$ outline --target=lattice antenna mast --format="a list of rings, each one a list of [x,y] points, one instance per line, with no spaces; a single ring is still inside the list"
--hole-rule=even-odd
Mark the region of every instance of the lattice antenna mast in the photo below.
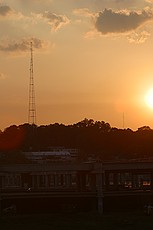
[[[31,124],[36,124],[36,113],[35,98],[34,83],[33,68],[33,45],[31,41],[30,46],[31,57],[30,60],[30,75],[29,90],[29,104],[28,119],[28,123]]]

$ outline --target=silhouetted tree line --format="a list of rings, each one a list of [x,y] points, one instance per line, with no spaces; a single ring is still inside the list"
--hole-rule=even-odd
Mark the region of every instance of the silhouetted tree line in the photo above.
[[[123,160],[140,159],[151,159],[153,156],[153,131],[150,127],[146,126],[141,127],[136,131],[129,129],[121,129],[115,128],[110,126],[110,124],[103,121],[95,121],[91,119],[86,119],[85,119],[75,124],[69,125],[60,124],[58,123],[47,125],[35,126],[37,125],[24,124],[17,126],[13,125],[0,132],[0,149],[1,155],[0,162],[27,162],[22,153],[24,151],[36,151],[47,150],[53,146],[63,146],[66,148],[76,148],[80,150],[79,159],[86,159],[91,155],[95,157],[95,159],[105,161]]]

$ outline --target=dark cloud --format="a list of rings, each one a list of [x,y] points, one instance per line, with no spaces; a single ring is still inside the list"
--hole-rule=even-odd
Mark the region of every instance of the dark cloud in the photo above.
[[[8,6],[7,6],[3,5],[5,6],[0,6],[0,16],[6,16],[10,14],[11,12],[12,14],[12,9]]]
[[[103,34],[114,33],[125,33],[134,30],[138,28],[146,22],[153,19],[153,13],[149,11],[145,10],[144,10],[139,13],[135,11],[116,11],[116,12],[111,9],[106,9],[102,12],[99,12],[97,18],[96,16],[95,26],[97,30]]]
[[[5,42],[3,41],[1,45],[0,43],[0,51],[14,53],[19,53],[26,52],[30,50],[30,43],[32,40],[33,44],[33,48],[36,49],[41,49],[45,48],[46,44],[45,41],[35,38],[31,38],[33,39],[22,39],[21,41]]]
[[[42,16],[46,19],[47,19],[49,26],[50,24],[52,28],[50,29],[53,31],[55,31],[59,29],[63,26],[69,23],[70,22],[68,18],[64,15],[58,15],[54,13],[48,12],[44,12],[46,13]]]

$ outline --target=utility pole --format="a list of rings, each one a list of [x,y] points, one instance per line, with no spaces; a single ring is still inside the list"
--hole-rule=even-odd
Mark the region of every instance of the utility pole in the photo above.
[[[33,68],[33,44],[31,40],[30,45],[30,52],[31,56],[30,61],[30,75],[29,90],[29,103],[28,118],[28,123],[32,125],[35,124],[36,124],[36,113],[35,98],[34,83]]]

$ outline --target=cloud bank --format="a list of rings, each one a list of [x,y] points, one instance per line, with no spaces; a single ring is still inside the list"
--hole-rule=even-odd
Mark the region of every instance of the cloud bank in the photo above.
[[[29,39],[23,39],[19,41],[1,41],[0,44],[0,51],[4,52],[13,53],[22,53],[26,52],[30,50],[30,43],[32,40],[33,44],[33,48],[37,50],[40,50],[46,48],[47,44],[45,41],[37,38],[31,38],[33,39],[27,38]]]
[[[150,38],[150,33],[149,33],[146,31],[137,31],[139,32],[134,31],[128,36],[127,37],[128,41],[131,43],[140,44],[145,42],[148,38],[149,36]]]
[[[92,17],[93,15],[93,13],[87,8],[78,8],[80,9],[75,9],[73,10],[73,14],[86,17]]]
[[[42,15],[44,19],[46,19],[48,24],[51,25],[51,31],[56,31],[70,22],[70,20],[64,15],[58,15],[54,13],[46,11],[43,15]]]
[[[153,3],[153,0],[146,0],[146,2],[151,3]]]
[[[5,5],[0,5],[0,19],[10,20],[14,19],[12,20],[18,20],[26,18],[28,18],[21,13],[22,12],[17,12],[9,6]]]
[[[9,15],[13,13],[13,11],[9,6],[3,5],[5,6],[0,6],[0,16],[4,17]]]
[[[125,11],[127,10],[121,11],[116,11],[116,12],[111,9],[106,9],[102,12],[99,12],[96,18],[95,25],[97,31],[103,34],[118,33],[125,33],[135,30],[141,26],[145,23],[151,20],[153,20],[153,14],[151,11],[145,10],[140,11],[142,12],[130,11]]]

